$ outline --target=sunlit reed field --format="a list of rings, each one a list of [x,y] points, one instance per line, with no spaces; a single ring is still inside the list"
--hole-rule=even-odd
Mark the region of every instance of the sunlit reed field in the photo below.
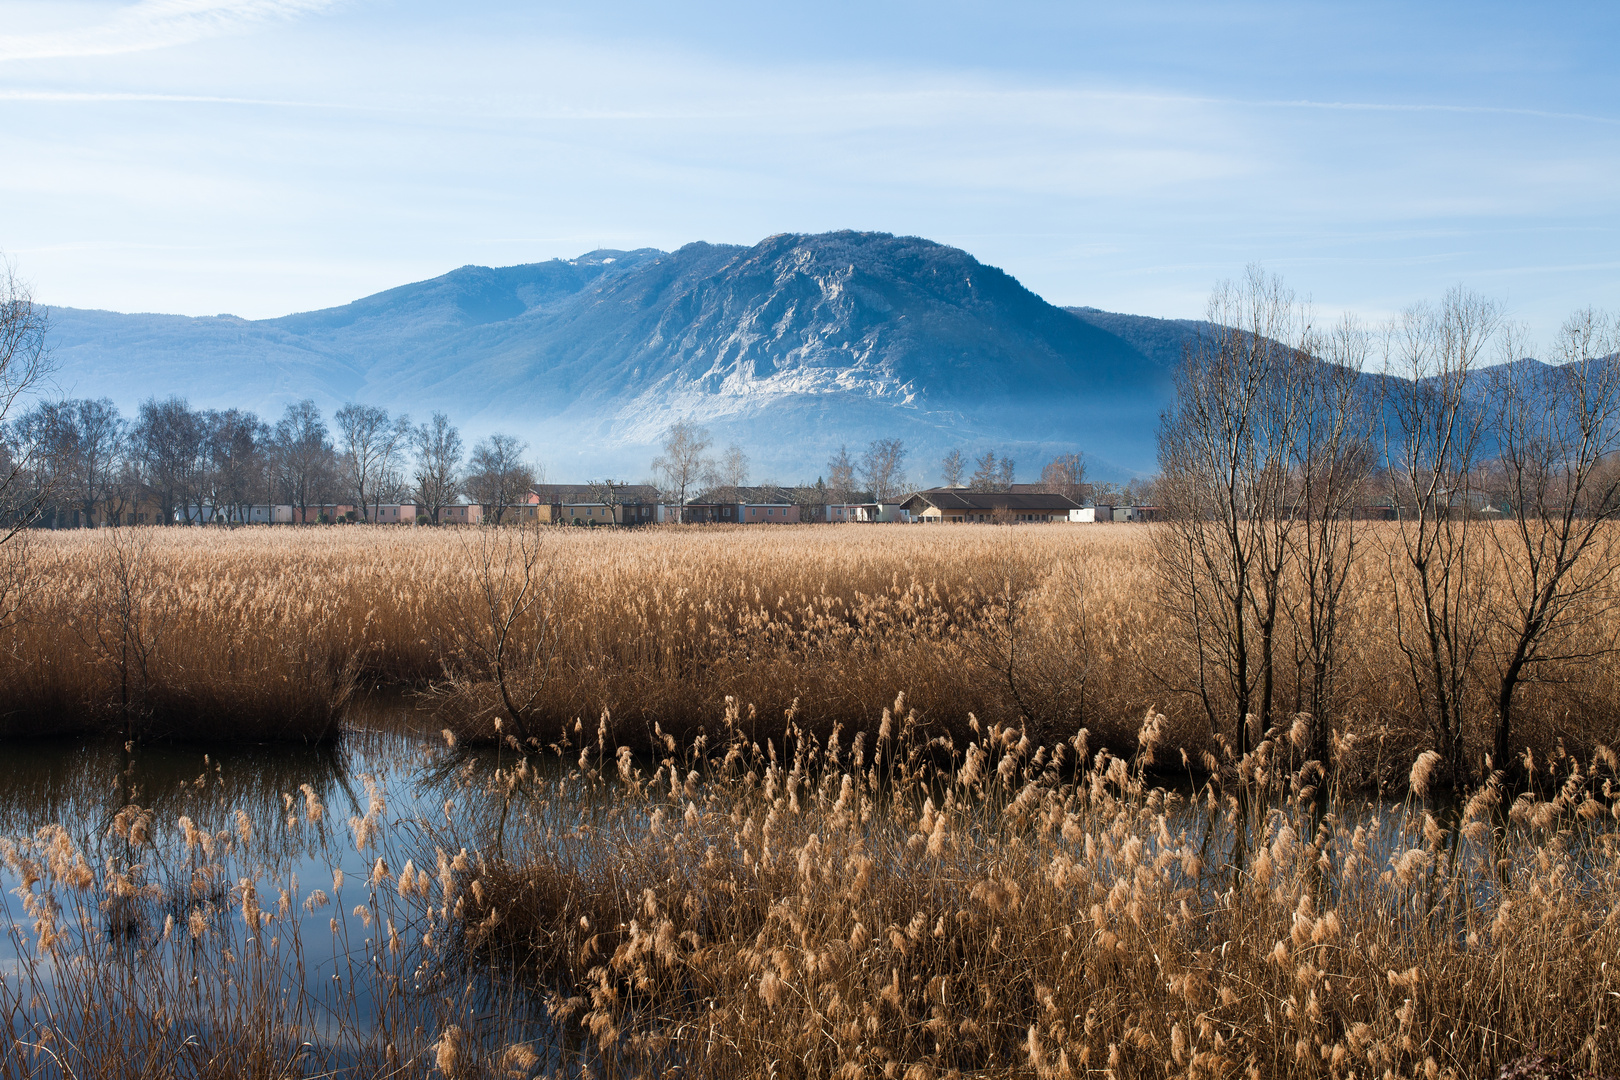
[[[1534,1054],[1588,1076],[1609,1070],[1620,1051],[1620,800],[1612,751],[1543,763],[1538,796],[1486,785],[1461,805],[1337,801],[1326,814],[1286,769],[1237,769],[1242,780],[1169,791],[1147,780],[1163,721],[1149,716],[1128,758],[1094,749],[1085,731],[1046,745],[999,725],[957,739],[926,735],[903,700],[869,733],[819,740],[784,724],[757,741],[734,708],[703,738],[650,759],[611,749],[605,725],[555,731],[559,752],[529,757],[447,743],[415,765],[444,807],[401,819],[369,777],[349,820],[330,785],[288,790],[268,813],[232,811],[223,774],[197,777],[194,813],[171,819],[131,805],[81,837],[55,824],[1,844],[17,958],[0,981],[0,1077],[742,1077],[1171,1077],[1476,1078]],[[307,846],[353,868],[294,879],[285,852]],[[304,963],[329,933],[335,968]]]
[[[335,734],[356,688],[406,682],[422,692],[422,706],[464,737],[535,737],[579,717],[592,726],[606,709],[613,743],[651,747],[654,723],[684,739],[711,724],[733,697],[748,722],[772,728],[790,711],[811,731],[871,728],[885,703],[903,691],[926,726],[961,735],[971,714],[1049,738],[1087,726],[1097,744],[1128,748],[1147,708],[1165,715],[1166,744],[1188,750],[1193,768],[1216,745],[1191,690],[1194,648],[1158,601],[1152,526],[855,526],[665,529],[639,531],[373,528],[128,529],[31,534],[26,592],[17,622],[0,632],[0,732],[12,736],[90,729],[139,737],[317,739]],[[1342,614],[1342,671],[1330,717],[1342,777],[1398,780],[1426,744],[1421,713],[1392,619],[1393,526],[1366,526]],[[1516,737],[1537,754],[1588,749],[1620,723],[1620,666],[1610,662],[1620,620],[1611,609],[1561,642],[1573,659],[1546,665],[1521,692]],[[1285,596],[1277,696],[1281,716],[1297,710],[1303,674],[1289,650],[1291,604]],[[1487,635],[1468,730],[1475,757],[1487,747],[1493,655]]]

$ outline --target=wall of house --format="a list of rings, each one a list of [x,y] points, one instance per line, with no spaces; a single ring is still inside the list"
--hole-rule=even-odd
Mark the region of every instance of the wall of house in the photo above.
[[[367,507],[365,516],[368,521],[375,519],[376,524],[414,524],[420,509],[414,504],[383,504],[379,506]]]
[[[795,523],[799,521],[799,507],[795,505],[757,504],[741,504],[739,508],[741,521],[745,523]]]

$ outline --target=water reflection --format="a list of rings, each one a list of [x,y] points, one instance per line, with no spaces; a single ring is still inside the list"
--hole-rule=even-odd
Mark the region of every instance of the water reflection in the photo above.
[[[113,984],[147,988],[175,985],[174,973],[138,973],[155,964],[208,965],[234,955],[240,963],[281,965],[283,988],[303,987],[286,998],[296,1014],[281,1018],[326,1043],[324,1061],[354,1060],[389,1007],[367,948],[388,930],[360,911],[378,896],[366,879],[380,855],[397,871],[411,853],[396,848],[412,831],[393,826],[418,820],[438,799],[417,780],[426,744],[407,699],[384,695],[359,710],[360,725],[331,744],[129,745],[110,739],[29,740],[11,743],[0,754],[0,842],[52,836],[58,825],[99,875],[125,872],[156,891],[122,915],[102,902],[87,922],[63,921],[73,943],[66,954],[129,970],[124,976],[106,975]],[[0,862],[0,976],[0,1017],[26,971],[34,988],[54,997],[56,985],[76,986],[74,968],[42,963],[27,930],[35,925],[16,866]],[[151,1012],[199,1032],[222,1023],[221,1004],[197,989],[194,1000],[153,1000]],[[271,911],[285,890],[275,937],[250,948],[241,910],[247,881]],[[27,996],[13,999],[8,1022],[0,1019],[0,1045],[32,1022]],[[355,844],[351,819],[370,817],[381,839],[362,852]],[[171,944],[164,920],[174,920],[173,942],[189,942],[188,923],[195,915],[209,922],[194,951]],[[142,807],[146,844],[130,842],[130,803]],[[194,870],[201,860],[216,871],[200,889]],[[207,836],[207,857],[187,843]],[[78,903],[71,890],[57,889],[62,903]],[[306,903],[318,889],[324,891],[319,903]],[[0,1060],[0,1076],[13,1063]]]
[[[61,824],[90,848],[92,839],[105,833],[114,814],[123,806],[137,804],[150,811],[159,826],[170,826],[183,815],[209,831],[236,827],[236,811],[246,812],[257,834],[283,841],[281,855],[309,853],[323,841],[317,833],[278,828],[287,814],[286,797],[307,784],[325,805],[355,804],[352,752],[341,742],[315,746],[231,746],[207,750],[185,746],[130,747],[113,739],[58,741],[35,740],[11,746],[0,759],[0,834],[27,834],[48,823]]]

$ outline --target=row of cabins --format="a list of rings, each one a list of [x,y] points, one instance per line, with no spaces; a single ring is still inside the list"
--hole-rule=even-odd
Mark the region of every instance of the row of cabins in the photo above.
[[[427,518],[426,508],[414,503],[367,505],[359,508],[354,504],[312,503],[305,506],[282,504],[262,504],[231,506],[190,505],[175,512],[174,521],[180,524],[309,524],[363,521],[384,524],[416,524]],[[438,523],[476,524],[482,521],[482,508],[474,503],[441,507],[438,516]],[[146,523],[147,514],[142,513],[139,521],[126,523]]]
[[[804,509],[781,488],[741,488],[705,493],[679,507],[663,502],[657,489],[649,485],[616,485],[608,499],[600,486],[554,484],[531,487],[522,501],[499,512],[476,503],[456,503],[439,508],[437,523],[473,525],[491,521],[561,525],[635,525],[671,523],[790,524],[801,522]],[[1027,489],[1004,492],[977,491],[963,487],[942,487],[917,491],[903,500],[825,504],[819,518],[830,523],[1025,523],[1132,522],[1158,520],[1158,508],[1147,506],[1084,506],[1067,496]],[[369,505],[322,503],[309,505],[261,504],[228,507],[193,504],[179,509],[173,517],[177,524],[308,524],[356,521],[411,525],[427,520],[425,507],[412,503]],[[103,510],[90,525],[155,524],[163,521],[163,511],[144,502],[132,509]],[[77,510],[71,524],[80,524]]]

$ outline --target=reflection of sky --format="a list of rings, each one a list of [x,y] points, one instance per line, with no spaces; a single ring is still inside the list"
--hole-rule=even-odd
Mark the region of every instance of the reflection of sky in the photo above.
[[[371,987],[358,946],[380,932],[352,914],[355,905],[368,902],[367,875],[380,852],[396,875],[412,853],[400,850],[412,832],[385,826],[381,848],[357,852],[348,821],[368,810],[367,775],[377,781],[387,803],[384,826],[425,817],[444,797],[414,784],[420,743],[406,734],[361,731],[341,749],[292,747],[144,747],[130,761],[116,742],[21,742],[8,746],[0,762],[0,836],[32,835],[42,824],[63,824],[94,866],[124,852],[124,843],[108,835],[111,816],[128,792],[152,812],[154,844],[136,856],[148,866],[147,880],[164,886],[165,896],[180,894],[188,877],[187,859],[175,821],[185,814],[202,830],[237,835],[236,810],[249,814],[254,839],[246,851],[224,861],[233,873],[255,876],[261,908],[274,910],[280,890],[296,881],[299,939],[309,1000],[329,1003],[316,1014],[317,1027],[336,1038],[339,1026],[332,1008],[355,982],[362,1010],[372,1008]],[[14,875],[0,865],[0,968],[15,982],[20,970],[16,939],[3,933],[6,924],[22,915]],[[209,942],[244,955],[241,912],[227,908],[214,922]],[[299,786],[308,783],[326,810],[322,822],[309,824]],[[306,912],[302,904],[316,888],[328,894],[331,903]],[[333,891],[333,869],[346,875],[342,891]],[[185,935],[185,913],[176,911],[176,935]],[[409,941],[419,941],[422,930],[400,926]],[[234,878],[216,882],[223,891],[237,884]],[[287,810],[283,793],[293,795],[293,809]],[[160,930],[162,912],[147,932]]]
[[[1544,337],[1574,305],[1616,302],[1620,77],[1610,61],[1620,10],[1604,4],[1149,4],[848,2],[802,5],[527,2],[445,5],[419,0],[0,0],[0,238],[49,303],[204,314],[272,315],[338,303],[465,263],[506,264],[574,254],[600,245],[673,247],[692,240],[752,242],[774,232],[852,227],[918,234],[962,246],[1053,300],[1165,316],[1197,316],[1211,282],[1260,259],[1324,305],[1378,316],[1462,281],[1498,296]]]

